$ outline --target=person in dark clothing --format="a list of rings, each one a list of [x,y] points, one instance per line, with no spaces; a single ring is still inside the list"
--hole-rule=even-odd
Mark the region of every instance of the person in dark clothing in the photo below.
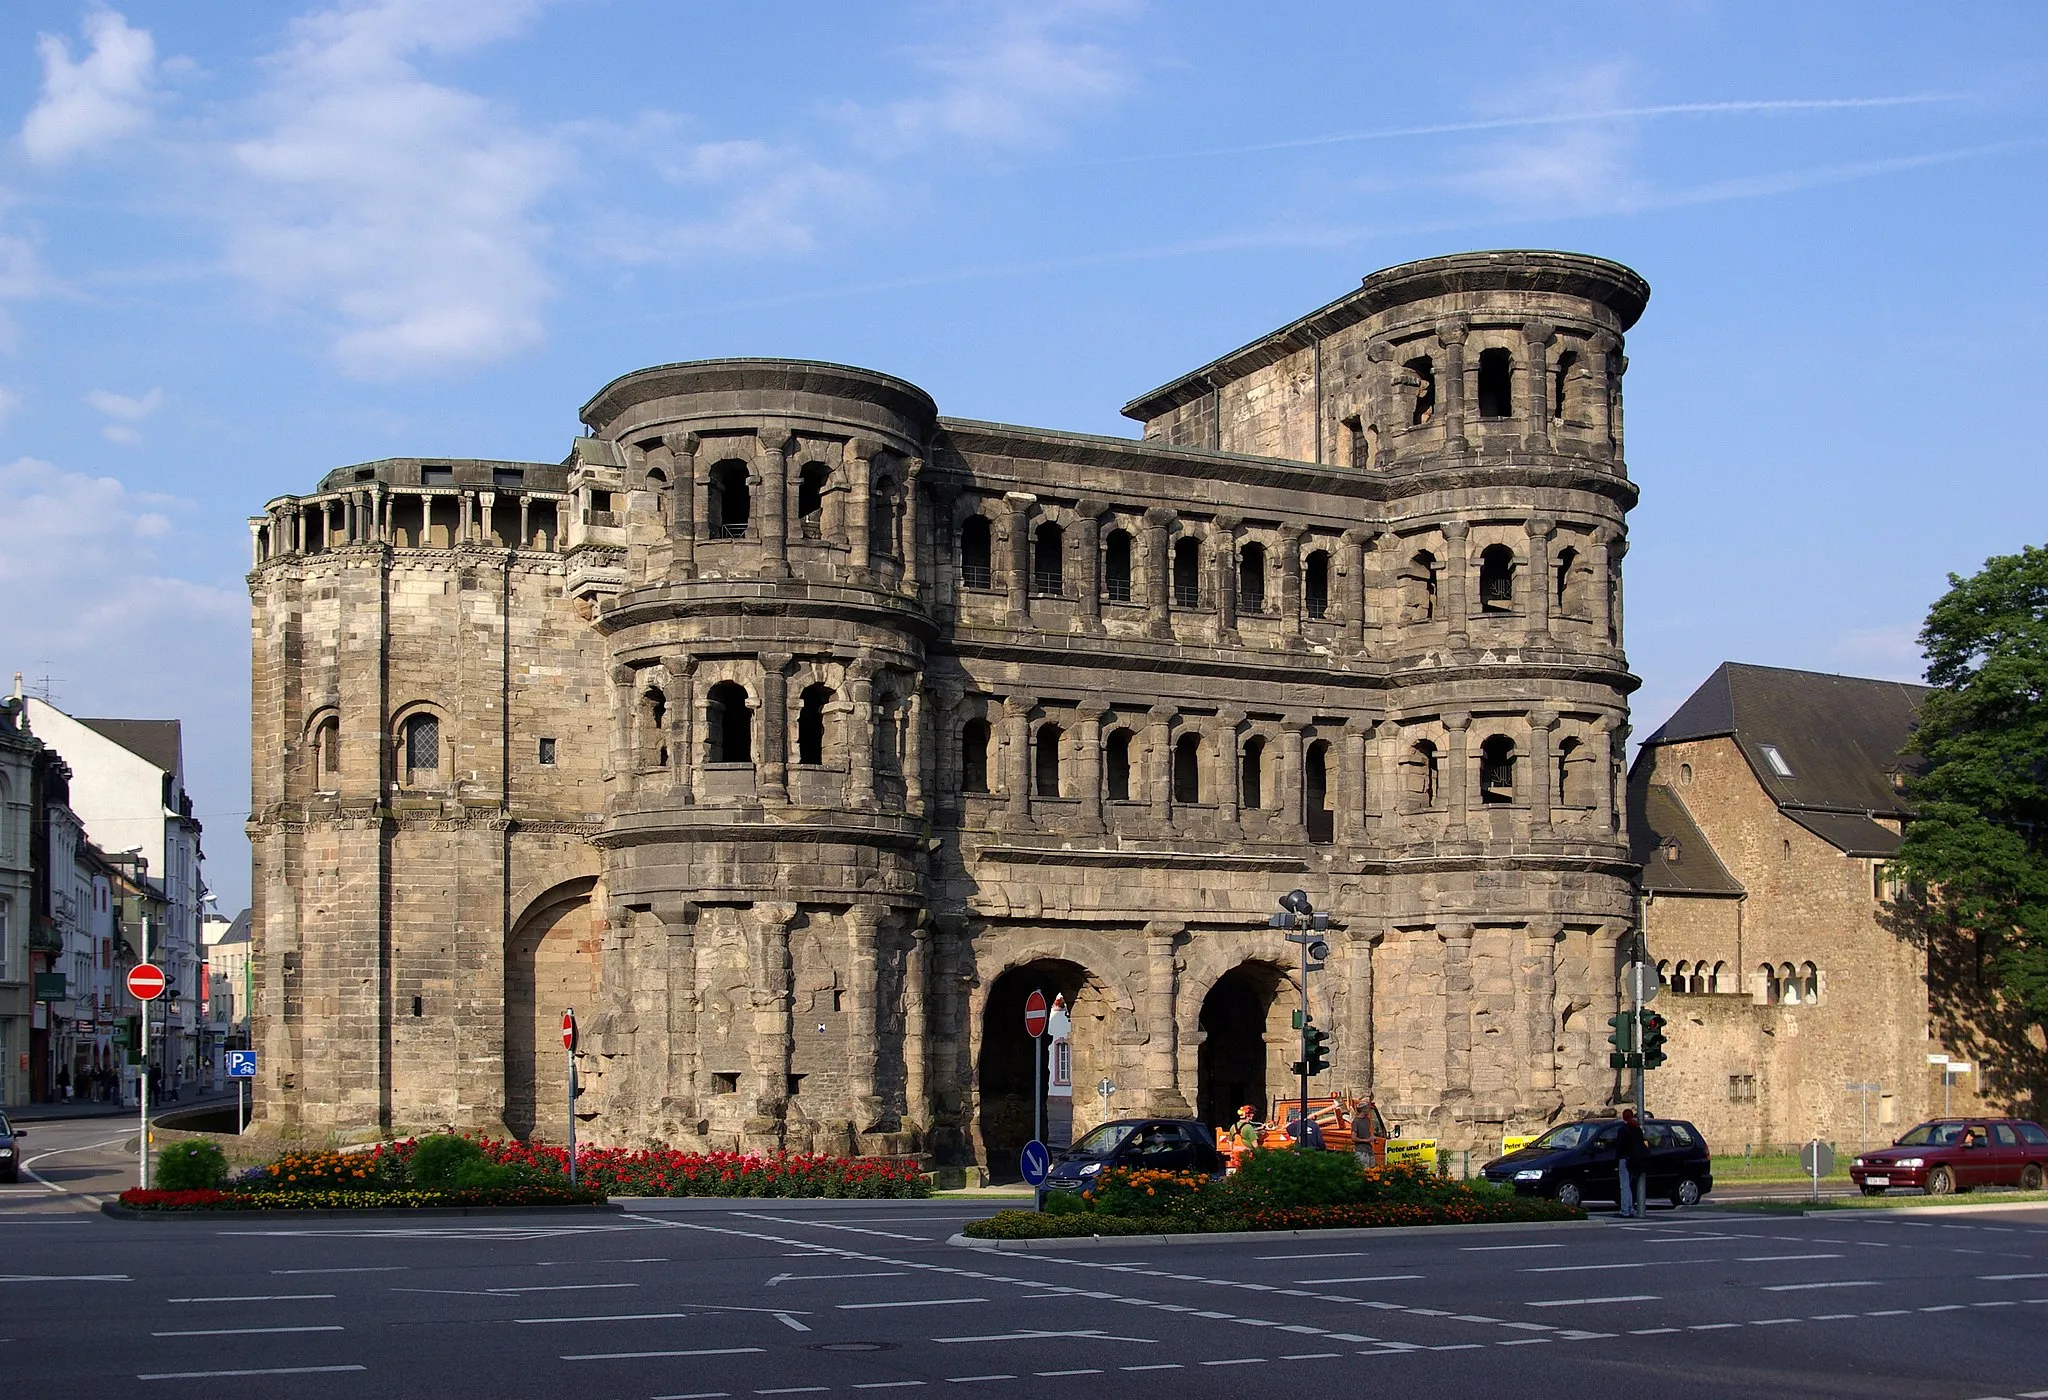
[[[1633,1109],[1624,1109],[1615,1140],[1619,1186],[1619,1215],[1624,1218],[1642,1218],[1647,1208],[1646,1202],[1650,1157],[1648,1141]]]

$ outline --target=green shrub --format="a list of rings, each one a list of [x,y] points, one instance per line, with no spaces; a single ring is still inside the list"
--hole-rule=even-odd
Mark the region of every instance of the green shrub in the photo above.
[[[227,1168],[223,1151],[215,1143],[201,1139],[192,1139],[167,1146],[157,1157],[153,1182],[155,1188],[168,1191],[185,1190],[207,1190],[220,1187],[226,1180]]]
[[[1248,1151],[1236,1172],[1222,1184],[1221,1193],[1232,1208],[1280,1209],[1310,1206],[1359,1204],[1377,1196],[1358,1157],[1349,1153],[1281,1148]]]
[[[435,1191],[458,1189],[458,1179],[464,1169],[491,1168],[478,1144],[467,1138],[449,1134],[436,1134],[419,1139],[411,1155],[408,1170],[411,1185],[417,1189]]]
[[[1043,1210],[1045,1214],[1055,1216],[1085,1214],[1088,1210],[1088,1205],[1079,1194],[1063,1191],[1052,1191],[1045,1194]]]
[[[1132,1217],[1190,1215],[1209,1208],[1216,1191],[1199,1173],[1143,1169],[1115,1168],[1101,1173],[1085,1192],[1088,1207],[1099,1214]]]

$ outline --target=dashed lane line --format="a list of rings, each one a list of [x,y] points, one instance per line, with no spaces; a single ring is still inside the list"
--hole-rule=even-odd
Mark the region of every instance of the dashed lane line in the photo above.
[[[303,1374],[364,1372],[368,1368],[359,1364],[337,1364],[332,1365],[270,1368],[226,1369],[138,1374],[137,1379],[145,1381]]]
[[[1421,1280],[1426,1276],[1418,1274],[1392,1274],[1394,1275],[1355,1276],[1307,1279],[1295,1280],[1296,1283],[1306,1285],[1321,1285]]]
[[[1612,1296],[1586,1297],[1527,1302],[1525,1306],[1544,1308],[1551,1308],[1660,1301],[1662,1295],[1616,1295]]]
[[[1874,1280],[1839,1280],[1830,1281],[1762,1286],[1764,1291],[1775,1292],[1809,1291],[1823,1289],[1880,1286],[1882,1281]]]
[[[311,1294],[219,1296],[215,1297],[178,1297],[165,1299],[168,1304],[197,1304],[242,1303],[277,1301],[332,1300],[337,1296],[331,1293]]]
[[[340,1324],[295,1326],[154,1331],[151,1335],[158,1338],[312,1333],[317,1332],[339,1332],[345,1329]]]
[[[620,1352],[573,1354],[562,1355],[560,1359],[567,1361],[589,1361],[734,1355],[763,1353],[766,1349],[755,1347],[732,1348],[651,1350]]]
[[[963,1298],[952,1298],[852,1303],[845,1303],[834,1305],[840,1310],[862,1310],[981,1304],[992,1301],[982,1297]]]

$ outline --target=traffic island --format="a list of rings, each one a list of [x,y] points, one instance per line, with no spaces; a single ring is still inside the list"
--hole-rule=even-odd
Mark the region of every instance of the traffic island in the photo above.
[[[381,1190],[308,1191],[130,1190],[101,1206],[103,1213],[120,1220],[163,1219],[232,1213],[245,1218],[510,1214],[534,1212],[617,1212],[622,1209],[588,1188],[524,1186],[510,1188],[460,1191]]]

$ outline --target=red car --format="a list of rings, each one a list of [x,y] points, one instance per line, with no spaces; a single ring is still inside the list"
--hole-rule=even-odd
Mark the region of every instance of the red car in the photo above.
[[[1851,1165],[1849,1176],[1865,1195],[1876,1196],[1897,1188],[1921,1188],[1932,1196],[1968,1191],[1978,1186],[2005,1185],[2031,1191],[2043,1189],[2048,1180],[2048,1130],[2031,1121],[2008,1118],[1937,1119],[1915,1126],[1892,1146],[1858,1155]]]

